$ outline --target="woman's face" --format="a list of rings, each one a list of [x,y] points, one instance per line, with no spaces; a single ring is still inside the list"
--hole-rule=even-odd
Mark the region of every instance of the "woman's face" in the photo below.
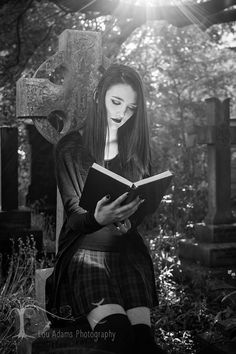
[[[108,124],[109,128],[114,128],[118,129],[120,127],[131,118],[135,111],[137,107],[137,94],[131,86],[127,84],[115,84],[108,89],[105,96],[105,103],[107,114]]]

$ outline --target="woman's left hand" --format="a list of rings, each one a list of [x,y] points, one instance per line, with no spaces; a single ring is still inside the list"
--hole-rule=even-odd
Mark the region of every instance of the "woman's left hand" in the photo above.
[[[116,222],[115,224],[116,226],[119,230],[120,231],[124,234],[124,233],[128,232],[128,231],[131,227],[131,223],[129,219],[128,218],[126,219],[122,222]]]

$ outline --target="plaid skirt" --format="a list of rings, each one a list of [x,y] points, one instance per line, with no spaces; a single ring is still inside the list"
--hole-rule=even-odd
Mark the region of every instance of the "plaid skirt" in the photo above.
[[[107,304],[119,304],[126,310],[136,307],[143,306],[150,308],[157,305],[158,301],[156,292],[153,268],[151,258],[148,253],[136,252],[130,252],[127,254],[124,252],[107,252],[94,250],[78,249],[71,260],[68,268],[60,288],[60,316],[70,318],[78,319],[85,316],[97,306]]]

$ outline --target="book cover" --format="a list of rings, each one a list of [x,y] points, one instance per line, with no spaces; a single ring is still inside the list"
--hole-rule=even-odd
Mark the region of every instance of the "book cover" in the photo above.
[[[145,216],[154,213],[158,207],[170,184],[173,174],[169,171],[164,172],[141,180],[134,183],[115,173],[95,163],[90,168],[86,179],[80,202],[80,206],[84,209],[88,211],[94,212],[97,202],[105,196],[109,194],[111,197],[109,201],[110,203],[126,192],[130,192],[124,203],[128,203],[133,200],[136,196],[140,196],[141,199],[145,199],[144,203],[140,205],[139,209],[130,217],[130,220],[137,221],[140,217],[140,221]]]

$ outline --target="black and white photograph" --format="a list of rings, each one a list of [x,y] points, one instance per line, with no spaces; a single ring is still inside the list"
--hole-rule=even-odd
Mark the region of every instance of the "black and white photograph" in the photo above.
[[[1,0],[0,5],[0,354],[236,354],[236,0]]]

